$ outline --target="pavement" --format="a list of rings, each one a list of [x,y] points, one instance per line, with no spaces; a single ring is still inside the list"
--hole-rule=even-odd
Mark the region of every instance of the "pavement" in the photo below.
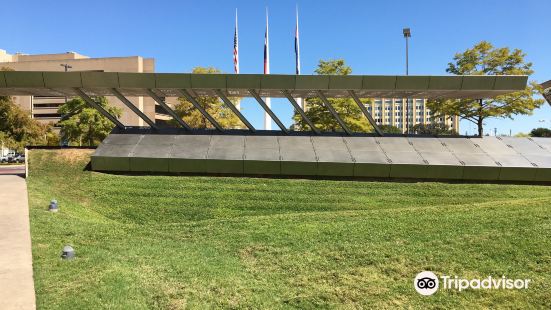
[[[18,174],[23,175],[25,172],[25,165],[0,165],[0,175],[9,175]]]
[[[21,168],[12,168],[7,169],[2,166],[0,176],[0,309],[36,309],[33,275],[29,214],[27,188],[25,179],[19,176]],[[6,169],[10,171],[12,175],[7,175]]]

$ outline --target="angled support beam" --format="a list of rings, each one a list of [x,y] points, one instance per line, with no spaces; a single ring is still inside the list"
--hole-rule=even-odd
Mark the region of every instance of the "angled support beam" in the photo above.
[[[295,109],[302,117],[316,134],[320,134],[320,132],[315,126],[312,121],[308,118],[304,111],[298,104],[294,98],[293,98],[288,90],[281,90],[282,94],[288,99]]]
[[[112,115],[101,106],[98,104],[80,88],[74,88],[74,89],[79,96],[89,105],[97,110],[104,116],[114,123],[118,128],[122,129],[126,128],[125,127],[117,118]]]
[[[352,90],[348,90],[349,95],[351,96],[358,106],[362,112],[367,118],[369,122],[373,127],[376,132],[379,136],[384,136],[384,134],[381,130],[377,125],[375,121],[370,114],[355,92]]]
[[[337,121],[344,131],[349,135],[353,134],[352,133],[349,128],[348,128],[344,122],[337,113],[329,102],[327,98],[323,93],[321,90],[317,90],[317,93],[319,97],[322,101],[323,103],[329,111]]]
[[[114,95],[130,109],[143,120],[152,128],[154,129],[158,129],[158,128],[154,122],[148,117],[139,109],[122,94],[118,89],[114,88],[113,87],[112,91]]]
[[[191,102],[194,107],[213,125],[217,130],[222,132],[224,130],[220,124],[208,113],[186,89],[178,89],[177,91],[184,96],[187,100]]]
[[[225,104],[241,121],[250,131],[255,132],[256,130],[250,123],[242,114],[233,104],[225,95],[220,89],[216,89],[215,92],[216,93],[218,97],[220,97]]]
[[[191,127],[176,114],[174,110],[173,110],[166,104],[162,98],[161,98],[150,89],[146,89],[146,91],[150,97],[156,101],[167,113],[184,128],[187,130],[191,130]]]
[[[264,101],[254,89],[248,89],[249,92],[269,115],[283,132],[287,134],[290,132],[288,130],[279,119],[273,112],[266,104]]]

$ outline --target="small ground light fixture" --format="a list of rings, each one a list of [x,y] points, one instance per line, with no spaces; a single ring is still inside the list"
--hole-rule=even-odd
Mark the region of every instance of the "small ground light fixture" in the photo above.
[[[65,245],[62,250],[61,258],[65,260],[69,260],[74,258],[75,256],[75,252],[72,246],[68,245]]]
[[[53,199],[50,202],[48,211],[49,210],[51,212],[58,212],[59,210],[58,204],[57,200]]]

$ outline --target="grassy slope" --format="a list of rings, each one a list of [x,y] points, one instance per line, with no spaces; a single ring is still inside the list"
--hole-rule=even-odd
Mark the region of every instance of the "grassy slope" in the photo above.
[[[121,176],[82,171],[89,158],[80,151],[35,151],[31,151],[29,184],[34,265],[38,304],[40,308],[114,308],[122,309],[200,307],[296,307],[305,308],[343,306],[378,307],[413,306],[450,306],[491,307],[507,304],[512,307],[551,306],[551,188],[542,186],[471,184],[401,183],[201,177],[141,176]],[[413,290],[413,277],[422,270],[467,277],[506,276],[532,279],[533,285],[528,291],[440,291],[432,297],[422,297]],[[65,243],[75,245],[78,258],[69,262],[59,260],[60,250]],[[59,200],[61,211],[57,215],[45,211],[51,197]]]

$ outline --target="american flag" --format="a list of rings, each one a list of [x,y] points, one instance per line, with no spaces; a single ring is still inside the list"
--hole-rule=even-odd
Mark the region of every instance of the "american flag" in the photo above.
[[[234,61],[234,72],[237,74],[239,74],[239,63],[238,44],[238,28],[237,15],[237,11],[236,9],[235,24],[234,43],[233,59]]]
[[[269,45],[268,26],[268,16],[266,13],[266,27],[265,36],[264,55],[264,74],[268,74],[270,73],[269,58]]]

